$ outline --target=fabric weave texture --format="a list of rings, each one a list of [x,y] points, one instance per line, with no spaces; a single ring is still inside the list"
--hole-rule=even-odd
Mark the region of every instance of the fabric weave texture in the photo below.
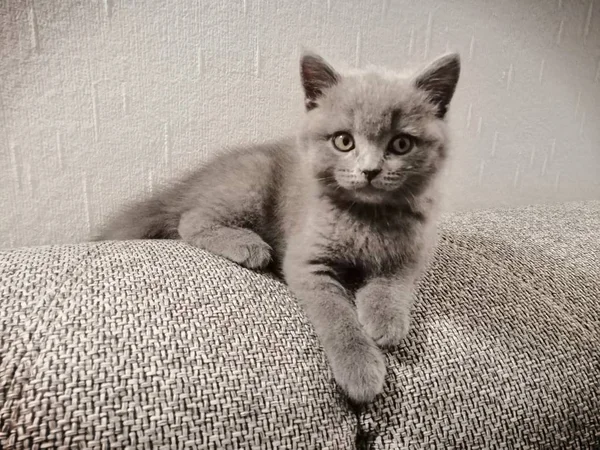
[[[389,368],[385,391],[374,404],[360,410],[350,407],[337,389],[315,335],[296,300],[282,283],[176,241],[117,242],[26,248],[0,252],[0,449],[64,448],[335,449],[489,449],[502,448],[593,449],[600,445],[600,201],[506,210],[465,213],[444,218],[437,255],[419,288],[411,333],[404,344],[387,354]]]

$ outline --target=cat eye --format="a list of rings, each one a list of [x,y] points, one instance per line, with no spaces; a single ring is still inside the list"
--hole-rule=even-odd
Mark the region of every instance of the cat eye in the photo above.
[[[405,134],[394,137],[389,144],[389,152],[399,155],[403,155],[409,153],[413,148],[415,144],[415,141],[413,137]]]
[[[355,143],[353,137],[349,133],[343,132],[339,132],[334,134],[332,138],[332,142],[335,148],[340,151],[345,152],[352,151],[355,147]]]

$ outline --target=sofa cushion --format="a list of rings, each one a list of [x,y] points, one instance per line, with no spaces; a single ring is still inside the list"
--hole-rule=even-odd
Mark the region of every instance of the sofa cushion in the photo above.
[[[420,287],[412,329],[405,344],[388,356],[389,374],[385,393],[361,419],[364,434],[372,439],[372,449],[418,449],[425,448],[458,449],[520,448],[539,449],[600,449],[600,201],[454,215],[444,220],[442,239],[436,257]]]
[[[338,392],[313,331],[295,300],[281,283],[176,241],[117,242],[19,249],[0,253],[0,448],[69,447],[106,448],[188,447],[211,449],[258,448],[392,449],[397,448],[593,448],[600,443],[600,239],[600,201],[456,215],[444,219],[440,245],[429,271],[420,284],[412,329],[405,343],[388,354],[388,376],[384,394],[362,412],[351,409]]]
[[[264,442],[278,448],[352,448],[355,439],[356,417],[345,405],[328,376],[326,361],[310,326],[299,307],[282,284],[179,242],[140,241],[22,249],[0,253],[0,292],[3,312],[0,324],[0,379],[1,423],[0,448],[29,448],[42,443],[56,447],[116,448],[181,447],[225,449],[260,448]]]

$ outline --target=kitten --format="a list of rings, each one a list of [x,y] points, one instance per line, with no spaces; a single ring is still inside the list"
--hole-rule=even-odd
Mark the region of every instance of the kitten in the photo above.
[[[460,61],[457,54],[443,56],[415,75],[405,76],[377,71],[359,71],[341,74],[316,54],[304,54],[301,59],[301,77],[305,95],[306,114],[295,139],[235,150],[221,156],[158,195],[124,210],[107,228],[100,239],[176,238],[252,269],[279,268],[293,293],[299,298],[320,339],[338,384],[355,403],[370,402],[383,388],[386,369],[381,347],[396,346],[408,333],[414,285],[422,271],[434,243],[437,202],[437,182],[448,151],[447,127],[444,120],[459,77]]]

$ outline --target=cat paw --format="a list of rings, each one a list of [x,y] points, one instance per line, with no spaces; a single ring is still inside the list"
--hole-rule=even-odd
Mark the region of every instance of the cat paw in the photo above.
[[[366,334],[374,340],[377,345],[384,348],[397,346],[407,336],[410,326],[410,310],[399,305],[387,308],[376,308],[375,305],[368,302],[363,302],[357,307],[358,318]]]
[[[372,343],[366,341],[362,343],[356,343],[350,347],[346,347],[342,353],[336,355],[332,362],[332,368],[336,382],[347,395],[350,400],[358,404],[363,404],[370,403],[378,394],[382,392],[386,374],[385,357],[377,347]]]
[[[233,239],[228,242],[224,242],[221,251],[221,255],[240,265],[250,269],[263,269],[270,263],[272,255],[272,250],[270,246],[259,237],[248,235],[238,239]]]
[[[272,248],[257,234],[250,230],[221,227],[216,229],[197,233],[189,237],[184,236],[184,240],[190,244],[225,258],[249,269],[262,269],[268,266],[271,261],[272,255]]]

